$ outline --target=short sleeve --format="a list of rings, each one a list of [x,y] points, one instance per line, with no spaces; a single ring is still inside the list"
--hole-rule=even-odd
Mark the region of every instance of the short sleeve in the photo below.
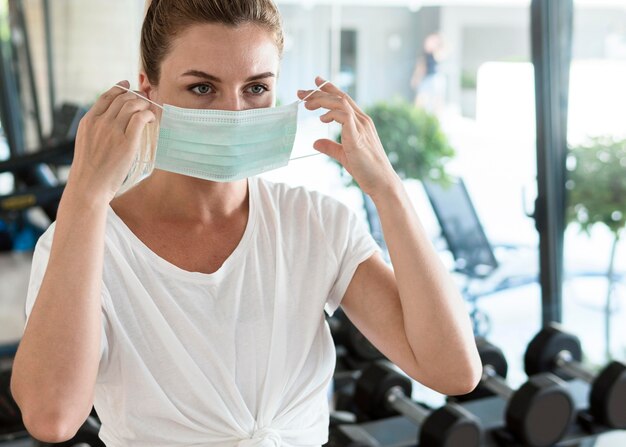
[[[39,239],[35,247],[33,255],[25,307],[26,322],[24,328],[25,329],[28,323],[29,318],[36,301],[47,267],[51,249],[54,232],[55,223],[53,223]],[[101,361],[108,352],[108,343],[105,330],[105,315],[103,315],[103,322],[101,330],[101,342],[100,357]],[[105,287],[103,283],[103,296],[106,292]],[[106,311],[103,306],[103,313]]]
[[[337,274],[325,305],[325,310],[330,317],[339,306],[358,266],[376,252],[382,251],[367,229],[365,224],[347,205],[328,197],[323,200],[320,211],[323,226],[326,230],[327,240],[337,262]]]

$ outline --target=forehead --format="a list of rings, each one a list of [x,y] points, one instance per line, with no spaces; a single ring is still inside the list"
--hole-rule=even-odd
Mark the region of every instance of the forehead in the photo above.
[[[256,25],[248,23],[233,27],[220,24],[206,23],[191,25],[177,35],[172,42],[170,50],[163,62],[162,73],[177,76],[190,69],[200,70],[214,75],[223,79],[236,77],[244,79],[252,75],[270,71],[276,73],[278,69],[279,59],[279,53],[272,34],[268,31]]]

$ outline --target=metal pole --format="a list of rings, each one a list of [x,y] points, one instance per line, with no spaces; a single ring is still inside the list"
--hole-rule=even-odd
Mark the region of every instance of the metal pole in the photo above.
[[[46,55],[47,71],[50,112],[51,121],[53,121],[55,112],[56,100],[55,93],[56,95],[55,87],[54,66],[53,62],[52,29],[51,21],[50,0],[43,0],[43,8],[46,46]]]
[[[331,8],[331,37],[330,35],[331,42],[330,74],[332,82],[336,84],[339,80],[341,52],[341,10],[342,8],[340,2],[332,2],[330,6]]]
[[[575,361],[569,351],[562,351],[557,355],[556,364],[557,366],[569,374],[570,376],[578,378],[585,381],[589,383],[593,383],[595,379],[595,376],[581,365],[579,362]]]
[[[38,97],[32,61],[32,57],[30,49],[30,45],[28,29],[23,7],[23,0],[15,0],[17,23],[20,28],[23,35],[23,48],[27,71],[28,83],[30,89],[32,104],[32,109],[31,114],[35,122],[36,129],[38,140],[38,144],[41,148],[43,144],[43,132],[41,122]]]
[[[565,227],[565,189],[566,173],[565,164],[567,153],[567,123],[569,76],[571,56],[573,17],[573,0],[531,0],[531,32],[532,54],[535,76],[535,96],[536,108],[538,196],[536,201],[535,214],[536,226],[540,236],[540,276],[542,291],[542,320],[544,325],[553,321],[562,322],[563,235]]]
[[[489,365],[485,365],[483,370],[483,374],[481,384],[493,392],[500,396],[506,400],[510,399],[514,392],[506,383],[504,380],[497,375],[494,368]]]
[[[11,158],[12,157],[25,153],[25,146],[22,116],[20,112],[21,107],[13,64],[13,50],[11,42],[9,11],[9,7],[8,0],[0,0],[0,122],[8,143]]]
[[[388,391],[387,398],[390,406],[401,414],[415,422],[416,424],[421,426],[430,414],[431,412],[422,407],[406,397],[401,387],[395,386]]]

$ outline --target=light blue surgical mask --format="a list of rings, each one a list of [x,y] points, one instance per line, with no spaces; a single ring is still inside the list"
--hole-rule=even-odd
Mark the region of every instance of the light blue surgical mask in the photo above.
[[[326,81],[303,99],[280,107],[261,108],[238,111],[203,109],[188,109],[166,104],[162,106],[122,86],[117,86],[132,93],[162,109],[162,114],[155,158],[155,167],[167,171],[218,182],[232,182],[285,166],[292,160],[305,157],[290,158],[293,149],[297,128],[298,105],[311,95],[322,88]]]

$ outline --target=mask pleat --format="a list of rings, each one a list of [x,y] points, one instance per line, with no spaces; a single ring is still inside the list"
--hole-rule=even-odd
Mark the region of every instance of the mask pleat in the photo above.
[[[161,120],[154,167],[169,171],[215,181],[234,181],[284,166],[288,164],[293,147],[297,128],[298,102],[286,106],[238,111],[225,111],[201,109],[183,109],[166,104]]]

